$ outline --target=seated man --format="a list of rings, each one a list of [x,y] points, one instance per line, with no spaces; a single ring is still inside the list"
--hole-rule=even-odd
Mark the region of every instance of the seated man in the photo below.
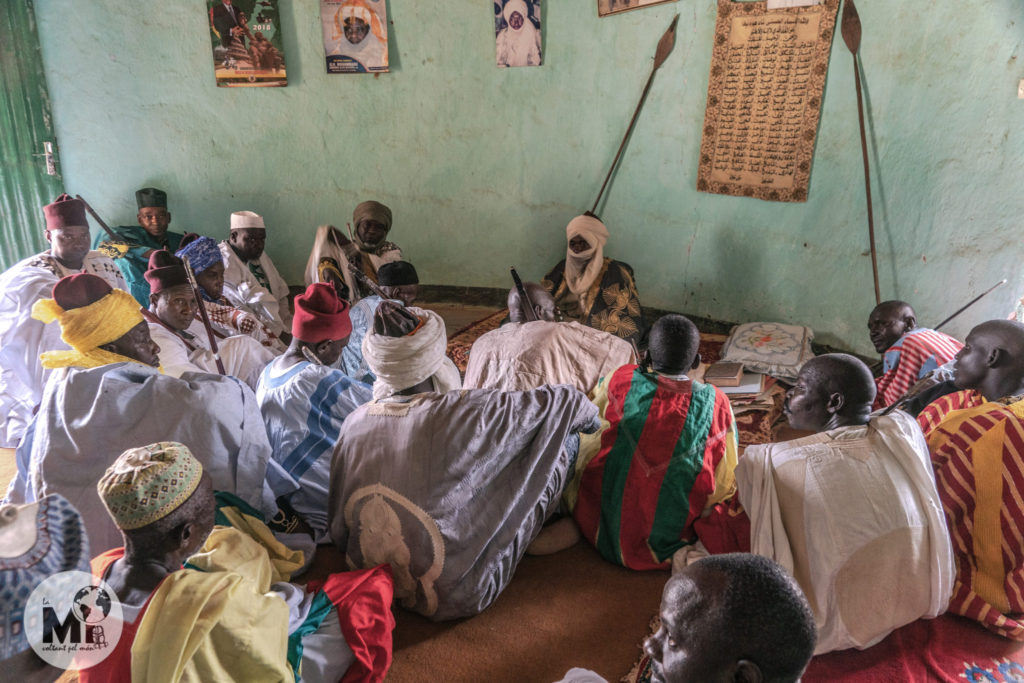
[[[487,608],[507,585],[529,544],[541,534],[544,521],[555,512],[577,455],[579,430],[592,431],[597,427],[597,410],[580,391],[568,386],[547,386],[523,393],[486,390],[431,392],[427,381],[412,382],[418,375],[408,374],[395,392],[361,407],[348,416],[333,459],[330,483],[329,534],[352,568],[390,563],[396,583],[396,595],[406,607],[437,621],[474,615]],[[402,334],[404,319],[389,320],[385,306],[404,314],[405,310],[385,301],[376,313],[385,333]]]
[[[211,324],[219,339],[242,334],[250,336],[277,355],[284,352],[287,347],[285,342],[275,334],[257,317],[232,305],[223,295],[225,269],[220,251],[215,240],[192,233],[187,233],[175,255],[183,260],[187,260],[193,271]],[[201,321],[201,315],[197,307],[196,318]]]
[[[412,389],[421,392],[443,393],[461,388],[461,379],[457,368],[446,355],[447,345],[446,328],[443,319],[435,312],[415,307],[403,307],[399,302],[385,301],[377,306],[373,329],[369,330],[363,340],[363,356],[370,370],[376,377],[373,386],[374,399],[384,398]]]
[[[379,267],[385,263],[402,260],[401,248],[386,239],[392,227],[392,214],[390,208],[376,201],[364,201],[354,209],[352,223],[355,229],[351,240],[334,226],[324,225],[318,227],[313,246],[307,265],[305,279],[307,285],[316,282],[331,282],[339,291],[339,296],[346,297],[353,303],[372,293],[356,281],[348,266],[351,263],[375,283]]]
[[[750,549],[754,553],[775,559],[797,579],[809,601],[818,625],[817,654],[851,647],[868,648],[893,630],[922,617],[933,617],[944,612],[952,589],[953,556],[924,438],[913,419],[899,410],[886,416],[870,416],[876,388],[870,372],[861,361],[843,353],[813,357],[801,370],[794,387],[788,392],[784,409],[792,428],[819,433],[793,441],[747,447],[736,469],[738,499],[746,513],[731,516],[720,507],[696,525],[701,541],[713,552]],[[749,514],[747,533],[721,533],[723,526],[741,527]]]
[[[40,408],[15,454],[17,472],[8,489],[7,502],[31,502],[49,493],[60,493],[75,505],[84,518],[93,552],[102,552],[118,544],[120,535],[102,507],[94,486],[109,464],[127,448],[165,438],[188,444],[198,452],[217,489],[234,493],[269,517],[277,513],[276,497],[294,491],[294,483],[273,463],[262,418],[251,390],[237,379],[205,374],[190,375],[187,381],[162,375],[157,367],[159,348],[153,342],[136,301],[128,292],[113,290],[101,279],[87,273],[64,278],[54,287],[53,298],[38,301],[33,314],[45,323],[59,320],[63,338],[72,350],[46,352],[41,359],[45,367],[66,369],[50,377]]]
[[[558,263],[544,278],[541,285],[552,294],[561,312],[572,320],[638,343],[644,331],[643,317],[632,268],[628,264],[603,257],[603,248],[609,237],[607,229],[597,217],[588,212],[571,220],[566,228],[568,243],[566,259]]]
[[[362,354],[362,342],[373,321],[377,307],[383,299],[375,294],[369,294],[352,306],[350,313],[352,332],[350,339],[336,365],[348,375],[358,380],[372,384],[376,378],[366,364]],[[379,287],[388,299],[400,301],[406,306],[411,306],[418,296],[419,282],[417,273],[412,264],[404,261],[394,261],[381,264],[377,273]]]
[[[737,460],[737,433],[728,397],[714,386],[690,380],[686,373],[699,366],[699,332],[692,322],[680,315],[666,315],[652,326],[648,353],[653,373],[635,365],[624,365],[600,381],[593,397],[603,416],[600,437],[586,437],[576,469],[581,473],[573,514],[584,536],[610,561],[635,569],[669,568],[672,555],[681,547],[697,541],[693,525],[705,510],[731,496],[735,492],[734,471]]]
[[[44,662],[34,651],[26,629],[26,605],[31,592],[45,580],[58,572],[73,571],[88,572],[90,555],[84,523],[77,510],[60,494],[50,494],[33,503],[18,505],[0,505],[0,664],[7,680],[28,683],[57,680],[64,671]],[[72,659],[73,653],[67,653],[68,660]]]
[[[78,273],[91,273],[104,279],[112,288],[127,289],[124,278],[111,260],[100,252],[89,250],[89,229],[83,202],[64,194],[43,208],[46,228],[43,235],[50,245],[48,250],[19,262],[0,275],[0,421],[0,448],[16,448],[34,411],[39,404],[49,371],[43,368],[39,361],[39,354],[48,351],[68,348],[60,339],[59,329],[48,327],[31,316],[32,308],[36,301],[48,297],[55,283],[63,277]]]
[[[660,628],[643,644],[650,661],[651,680],[667,683],[691,683],[699,681],[722,681],[780,683],[797,683],[813,655],[816,637],[814,618],[807,601],[797,584],[777,563],[756,555],[736,553],[705,558],[673,575],[665,585],[660,612]],[[604,681],[591,672],[574,668],[561,683]]]
[[[463,386],[467,388],[491,388],[509,391],[532,389],[545,384],[569,384],[589,394],[600,378],[635,360],[631,345],[623,339],[573,321],[555,322],[555,303],[549,292],[536,283],[525,283],[524,286],[537,318],[531,322],[524,309],[528,304],[521,301],[517,288],[513,287],[508,294],[509,323],[478,338],[471,348]]]
[[[372,387],[349,377],[340,370],[331,367],[349,341],[351,328],[346,301],[338,299],[333,287],[325,283],[315,283],[294,299],[295,309],[292,325],[293,338],[287,352],[267,365],[260,379],[256,394],[266,425],[274,458],[299,485],[299,489],[288,498],[289,506],[312,527],[316,543],[330,542],[327,532],[327,509],[331,459],[345,418],[356,408],[372,399]]]
[[[962,391],[944,396],[928,406],[917,418],[926,435],[939,493],[953,543],[957,569],[949,611],[977,620],[998,634],[1019,641],[1024,640],[1024,544],[1019,533],[1024,517],[1021,501],[1024,490],[1024,372],[1024,325],[1016,321],[995,320],[979,324],[969,333],[954,366],[955,383]]]
[[[123,629],[114,649],[101,663],[80,672],[80,681],[254,681],[341,680],[382,681],[391,660],[392,582],[386,568],[336,574],[309,590],[287,582],[302,558],[273,540],[266,526],[254,518],[255,533],[213,524],[223,522],[210,478],[188,448],[179,443],[161,442],[123,452],[105,472],[96,489],[123,538],[123,546],[103,553],[92,561],[93,574],[106,581],[122,603]]]
[[[877,352],[883,354],[883,374],[876,379],[877,391],[874,408],[879,410],[896,402],[921,378],[951,360],[962,346],[956,339],[937,331],[916,326],[916,316],[910,305],[902,301],[886,301],[875,307],[870,315],[868,325],[871,340]]]
[[[288,301],[289,287],[280,275],[265,250],[266,234],[265,224],[262,217],[251,211],[232,212],[229,239],[221,242],[219,246],[225,264],[223,295],[232,305],[255,315],[277,335],[287,334],[291,324],[291,314]]]
[[[145,277],[150,284],[150,309],[142,312],[149,324],[151,336],[160,347],[160,358],[163,371],[174,377],[181,377],[184,372],[203,372],[216,374],[219,370],[206,328],[198,316],[198,304],[181,260],[165,250],[153,252]],[[217,341],[218,353],[226,374],[238,377],[254,390],[263,369],[275,354],[249,335],[237,335]]]
[[[139,226],[118,226],[112,229],[118,239],[111,238],[104,230],[94,236],[94,247],[113,259],[123,274],[128,284],[128,289],[143,308],[149,305],[149,285],[144,276],[152,251],[165,248],[173,252],[177,249],[184,235],[167,230],[172,218],[167,208],[167,193],[155,188],[143,188],[136,192]]]

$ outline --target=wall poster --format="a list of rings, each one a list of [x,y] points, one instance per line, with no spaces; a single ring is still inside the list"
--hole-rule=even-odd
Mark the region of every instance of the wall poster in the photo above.
[[[767,11],[766,2],[738,2],[719,0],[697,182],[698,191],[779,201],[806,202],[811,168],[839,0],[823,0],[817,5]]]
[[[597,0],[598,11],[598,15],[602,17],[629,10],[672,1],[675,0]]]
[[[287,82],[278,0],[207,0],[207,14],[210,27],[216,83],[219,87],[286,86]]]
[[[496,55],[496,65],[500,67],[540,66],[542,62],[541,11],[540,0],[494,0]]]
[[[389,71],[387,19],[386,0],[320,0],[320,12],[327,73],[364,73]]]

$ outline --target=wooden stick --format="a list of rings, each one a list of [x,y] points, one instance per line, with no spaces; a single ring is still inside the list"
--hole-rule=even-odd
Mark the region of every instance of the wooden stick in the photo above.
[[[937,325],[933,329],[937,330],[944,326],[994,290],[1007,282],[1007,279],[1003,279],[973,299]]]
[[[640,99],[610,168],[602,185],[590,213],[596,212],[599,203],[629,139],[631,133],[650,90],[655,73],[668,57],[674,47],[676,26],[679,17],[678,13],[673,19],[669,27],[660,39],[657,47],[652,70],[644,88]]]
[[[75,198],[82,201],[87,211],[101,228],[114,240],[125,241],[125,240],[114,233],[112,230],[94,210],[86,200],[80,195],[76,195]]]
[[[212,328],[204,302],[202,298],[200,289],[193,270],[190,264],[188,257],[182,257],[182,259],[188,280],[195,296],[203,324],[205,328],[218,371],[222,375],[227,375],[225,368],[220,356],[219,351],[214,332]]]

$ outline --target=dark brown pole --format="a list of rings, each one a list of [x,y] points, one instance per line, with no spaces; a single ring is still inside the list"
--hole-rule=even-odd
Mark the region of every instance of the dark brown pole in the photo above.
[[[201,290],[196,279],[188,258],[184,257],[182,260],[186,272],[187,278],[195,296],[203,324],[205,328],[218,371],[222,375],[227,375],[224,364],[221,359],[215,335],[211,325],[205,305],[201,295]]]
[[[114,240],[122,240],[122,238],[118,237],[100,217],[89,204],[81,195],[76,195],[75,198],[82,201],[87,211],[104,231]]]

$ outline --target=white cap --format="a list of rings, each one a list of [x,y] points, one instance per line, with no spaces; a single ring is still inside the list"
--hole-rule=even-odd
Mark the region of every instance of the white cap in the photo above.
[[[239,211],[231,213],[230,230],[232,231],[242,229],[265,229],[263,217],[251,211]]]

